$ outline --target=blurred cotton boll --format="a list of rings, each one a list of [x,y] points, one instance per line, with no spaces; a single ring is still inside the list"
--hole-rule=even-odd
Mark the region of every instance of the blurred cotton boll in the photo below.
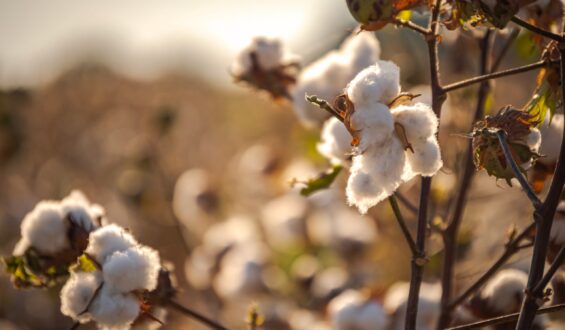
[[[275,199],[267,203],[262,210],[262,214],[261,221],[267,237],[268,244],[279,250],[283,250],[290,247],[302,245],[304,243],[305,231],[305,220],[308,209],[308,203],[306,198],[292,192]]]
[[[311,311],[302,309],[292,311],[289,321],[292,329],[295,330],[330,330],[330,325],[323,320]]]
[[[260,233],[255,222],[250,218],[246,216],[234,216],[224,221],[217,223],[210,227],[208,231],[204,234],[203,241],[203,245],[211,254],[216,255],[231,247],[248,242],[252,242],[257,241],[261,238]]]
[[[218,196],[210,174],[205,169],[191,169],[186,171],[178,178],[174,189],[173,204],[173,208],[175,215],[185,226],[190,231],[196,233],[202,233],[206,228],[210,221],[213,214],[218,208]]]
[[[351,289],[345,291],[338,296],[332,299],[328,306],[328,311],[333,330],[353,329],[360,330],[383,330],[388,329],[389,318],[382,306],[360,292]]]
[[[563,133],[563,124],[564,118],[563,114],[555,114],[552,119],[550,124],[547,117],[540,130],[542,137],[541,146],[538,152],[543,156],[536,161],[547,165],[551,165],[555,164],[559,155],[559,151],[561,146],[561,142]]]
[[[361,70],[375,62],[380,56],[380,46],[377,39],[370,33],[362,33],[352,35],[345,40],[340,49],[332,51],[322,57],[305,68],[301,73],[298,79],[297,85],[292,93],[292,97],[295,111],[301,122],[308,127],[319,127],[329,117],[328,113],[309,103],[305,98],[306,95],[315,95],[331,102],[336,97],[341,94],[349,81],[355,77]]]
[[[312,283],[311,290],[312,294],[317,298],[323,300],[327,300],[332,298],[336,294],[342,290],[347,284],[349,280],[350,276],[347,270],[342,267],[336,266],[334,267],[327,268],[317,273]]]
[[[420,294],[418,304],[418,314],[416,322],[418,329],[425,330],[431,330],[436,328],[437,320],[439,316],[440,310],[439,304],[441,295],[441,286],[437,284],[422,283],[420,290]],[[384,299],[384,306],[388,313],[392,315],[391,325],[389,329],[394,330],[399,330],[404,329],[404,324],[407,307],[408,294],[409,290],[409,283],[405,282],[399,282],[391,286],[388,290]]]

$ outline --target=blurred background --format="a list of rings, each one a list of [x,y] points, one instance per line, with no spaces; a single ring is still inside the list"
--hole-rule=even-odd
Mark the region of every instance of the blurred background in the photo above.
[[[387,203],[373,209],[367,217],[346,206],[343,189],[346,175],[342,174],[332,188],[308,198],[299,196],[289,183],[292,179],[305,180],[325,170],[329,165],[315,150],[319,132],[302,128],[289,105],[273,101],[233,82],[228,69],[237,52],[256,35],[278,37],[307,64],[336,46],[356,28],[343,0],[142,1],[0,0],[0,255],[9,255],[18,239],[20,219],[41,199],[60,199],[74,189],[81,189],[91,201],[104,206],[109,220],[129,228],[140,241],[157,249],[173,270],[180,290],[179,301],[218,319],[235,329],[242,329],[249,304],[255,300],[266,317],[266,329],[314,329],[326,325],[326,303],[344,288],[369,288],[374,298],[381,301],[386,288],[396,281],[409,279],[409,255]],[[461,243],[466,262],[459,271],[457,285],[464,286],[490,264],[502,247],[507,230],[513,222],[519,225],[528,222],[529,206],[521,192],[482,175],[477,176],[463,224]],[[65,329],[73,322],[60,314],[57,289],[15,291],[6,275],[0,274],[0,329]],[[446,167],[434,182],[434,208],[441,219],[456,188],[458,156],[468,141],[459,135],[469,132],[476,91],[475,87],[450,95],[440,142],[451,141],[445,156]],[[407,90],[428,82],[427,54],[419,35],[389,26],[378,33],[384,59],[394,60],[401,68],[402,87]],[[441,44],[442,80],[449,83],[478,73],[478,33],[446,32]],[[535,72],[497,81],[488,111],[509,103],[521,106],[530,98],[534,84]],[[528,63],[540,55],[521,33],[501,67]],[[439,239],[430,231],[431,262],[427,268],[426,281],[433,284],[437,279],[441,257]],[[166,319],[166,329],[204,329],[185,317],[171,312]],[[404,185],[403,194],[416,205],[419,181]],[[402,208],[414,229],[414,215],[406,208]],[[495,41],[495,51],[501,50],[504,33]],[[425,17],[416,14],[414,21],[425,25]],[[518,265],[528,259],[521,256],[512,261]]]

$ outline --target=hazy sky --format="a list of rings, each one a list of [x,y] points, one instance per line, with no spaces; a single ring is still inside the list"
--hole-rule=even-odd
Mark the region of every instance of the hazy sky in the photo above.
[[[294,51],[307,57],[336,42],[352,23],[343,0],[113,0],[0,0],[0,86],[33,85],[47,81],[85,57],[100,59],[116,70],[137,78],[151,78],[170,68],[197,69],[199,75],[221,84],[230,80],[226,73],[233,54],[255,35],[277,36],[285,40]]]

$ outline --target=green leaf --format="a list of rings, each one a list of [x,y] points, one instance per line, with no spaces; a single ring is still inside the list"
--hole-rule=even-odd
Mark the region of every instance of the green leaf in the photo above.
[[[305,183],[306,187],[302,188],[300,192],[302,196],[309,196],[315,192],[320,190],[327,189],[334,181],[343,168],[341,165],[337,165],[325,172],[320,174],[318,177],[310,179]]]
[[[547,83],[544,83],[539,89],[527,105],[526,110],[531,116],[530,122],[537,125],[540,128],[543,123],[549,110],[550,117],[550,121],[553,116],[555,112],[557,103],[556,96],[552,89],[548,85]]]
[[[72,268],[73,271],[78,272],[93,272],[98,270],[98,266],[96,264],[90,257],[85,254],[83,254],[77,259],[77,263]]]
[[[410,10],[402,10],[396,17],[396,18],[402,21],[408,21],[411,19],[412,15],[412,11]]]
[[[5,263],[5,271],[11,275],[13,284],[18,288],[33,287],[42,287],[46,285],[43,282],[40,277],[36,276],[27,266],[26,256],[11,256],[9,257],[5,257],[1,260]]]

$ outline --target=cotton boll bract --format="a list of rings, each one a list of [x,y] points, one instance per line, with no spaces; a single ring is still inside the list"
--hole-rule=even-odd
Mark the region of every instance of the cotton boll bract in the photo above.
[[[68,226],[63,220],[63,214],[60,204],[52,201],[42,201],[36,205],[34,209],[26,215],[21,224],[21,231],[22,239],[29,242],[30,246],[36,248],[39,252],[47,254],[52,254],[70,247],[67,236]]]
[[[100,272],[79,272],[75,273],[72,273],[70,278],[65,284],[60,292],[61,304],[61,313],[83,323],[90,321],[91,317],[90,313],[80,314],[85,311],[88,305],[102,281]]]
[[[320,143],[317,144],[317,149],[319,153],[336,165],[346,165],[350,162],[351,156],[351,135],[346,128],[343,123],[336,118],[332,117],[325,122],[322,130]]]
[[[357,107],[362,106],[371,106],[376,103],[380,103],[389,104],[400,92],[400,86],[399,69],[397,65],[392,62],[379,60],[376,64],[366,68],[357,75],[348,85],[346,90],[349,98]]]
[[[138,244],[134,237],[128,232],[120,226],[111,223],[110,225],[104,226],[91,233],[89,240],[89,244],[86,250],[86,252],[95,257],[98,262],[102,264],[104,263],[107,257],[117,251],[124,251]]]
[[[387,329],[389,322],[388,316],[380,304],[370,300],[360,292],[353,290],[347,290],[338,296],[332,299],[328,306],[329,315],[331,320],[332,329],[337,330],[347,329],[368,330],[374,330]]]
[[[153,290],[157,285],[157,278],[161,267],[158,252],[146,246],[136,246],[123,251],[116,251],[108,257],[103,265],[103,273],[105,284],[119,292],[130,292],[136,290]]]

